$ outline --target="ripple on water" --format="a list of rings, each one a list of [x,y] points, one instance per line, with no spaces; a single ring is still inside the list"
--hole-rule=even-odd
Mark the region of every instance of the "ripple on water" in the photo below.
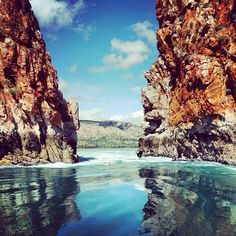
[[[210,162],[172,162],[167,158],[161,158],[151,157],[140,159],[136,157],[134,149],[86,149],[78,151],[83,158],[82,162],[74,165],[59,163],[29,167],[0,167],[0,235],[104,235],[143,235],[145,230],[157,235],[166,235],[164,231],[160,232],[156,230],[165,224],[174,235],[194,235],[193,232],[208,236],[223,235],[231,236],[234,232],[236,219],[236,168]],[[139,170],[143,170],[143,175],[139,176]],[[141,226],[143,220],[145,229]],[[168,219],[163,222],[159,219]],[[176,227],[171,229],[170,225]]]

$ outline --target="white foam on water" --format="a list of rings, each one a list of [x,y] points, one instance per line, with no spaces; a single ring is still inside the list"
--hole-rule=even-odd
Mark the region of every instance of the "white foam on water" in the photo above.
[[[57,163],[41,164],[29,166],[23,166],[19,165],[11,166],[0,166],[0,169],[13,168],[73,168],[79,166],[79,163],[73,164],[68,164],[61,162],[57,162]]]
[[[227,169],[231,170],[236,172],[236,166],[226,166]]]
[[[144,183],[141,184],[137,183],[133,185],[134,188],[139,191],[146,191],[146,188],[144,187]]]
[[[74,164],[66,164],[61,162],[55,163],[46,164],[42,164],[31,166],[0,166],[0,169],[9,168],[50,168],[76,168],[84,166],[94,166],[99,165],[107,166],[115,164],[130,164],[134,163],[141,164],[149,163],[153,164],[157,163],[157,165],[162,163],[172,165],[170,164],[177,165],[189,166],[204,167],[214,167],[223,166],[231,170],[236,171],[236,167],[230,166],[226,166],[219,163],[212,162],[196,161],[191,162],[181,161],[177,161],[173,162],[171,158],[163,157],[145,157],[139,158],[136,154],[136,149],[132,148],[90,148],[86,149],[78,149],[78,154],[81,160],[81,162]]]
[[[30,166],[28,167],[41,168],[73,168],[79,166],[79,163],[73,164],[67,164],[62,162],[58,162],[56,163],[42,164]]]
[[[130,163],[135,162],[139,163],[154,162],[169,162],[173,161],[169,158],[165,157],[146,157],[138,158],[136,154],[135,149],[125,148],[119,148],[117,149],[79,149],[79,157],[80,155],[82,161],[79,165],[93,165],[100,164],[107,165],[115,163]]]
[[[1,164],[0,169],[4,169],[9,168],[7,169],[13,168],[17,168],[17,167],[21,168],[23,166],[6,166],[2,165]]]

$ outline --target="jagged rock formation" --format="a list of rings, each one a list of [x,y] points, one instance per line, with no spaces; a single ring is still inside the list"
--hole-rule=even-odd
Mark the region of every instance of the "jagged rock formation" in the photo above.
[[[160,55],[156,62],[146,74],[148,85],[142,92],[142,100],[144,108],[146,125],[144,137],[140,139],[138,155],[168,156],[174,159],[180,159],[184,160],[199,159],[214,161],[225,163],[236,164],[236,119],[235,115],[236,107],[236,36],[235,32],[236,20],[236,2],[232,0],[181,0],[177,1],[163,0],[156,0],[156,16],[160,24],[160,28],[156,33]]]
[[[159,166],[152,168],[142,168],[140,171],[140,176],[147,179],[145,181],[145,186],[148,190],[148,200],[143,209],[144,213],[143,223],[145,230],[155,236],[167,236],[171,235],[180,236],[197,236],[201,235],[210,236],[232,236],[236,235],[236,229],[235,206],[236,202],[235,177],[234,171],[225,170],[219,169],[214,171],[214,167],[199,167],[195,169],[190,167],[186,168],[174,166],[172,168]],[[225,171],[227,174],[227,181],[225,178]],[[211,174],[211,168],[213,171]]]
[[[78,119],[78,107],[64,100],[62,94],[58,89],[58,80],[56,72],[51,63],[50,57],[46,50],[45,45],[39,27],[38,23],[32,11],[31,6],[28,0],[0,0],[0,164],[33,164],[41,162],[54,162],[61,161],[70,163],[75,161],[77,137],[76,130],[79,126]]]

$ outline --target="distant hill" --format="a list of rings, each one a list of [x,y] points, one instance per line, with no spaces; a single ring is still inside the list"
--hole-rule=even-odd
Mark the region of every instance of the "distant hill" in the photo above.
[[[142,134],[143,130],[141,124],[140,126],[131,124],[127,122],[111,121],[100,121],[84,120],[80,120],[81,127],[78,133],[78,147],[83,148],[110,147],[116,148],[123,147],[137,147],[139,138]]]

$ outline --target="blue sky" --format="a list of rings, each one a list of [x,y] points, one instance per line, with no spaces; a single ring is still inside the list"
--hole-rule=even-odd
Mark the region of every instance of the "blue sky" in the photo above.
[[[82,119],[105,120],[111,119],[131,121],[139,121],[142,117],[142,109],[140,95],[140,89],[146,85],[146,81],[143,76],[143,72],[148,69],[155,60],[158,53],[156,47],[155,30],[158,26],[155,16],[154,7],[154,0],[62,0],[31,0],[32,7],[39,21],[42,33],[46,42],[47,48],[52,58],[52,62],[58,72],[58,76],[60,81],[60,87],[66,99],[73,99],[78,101],[80,108],[80,115]]]

